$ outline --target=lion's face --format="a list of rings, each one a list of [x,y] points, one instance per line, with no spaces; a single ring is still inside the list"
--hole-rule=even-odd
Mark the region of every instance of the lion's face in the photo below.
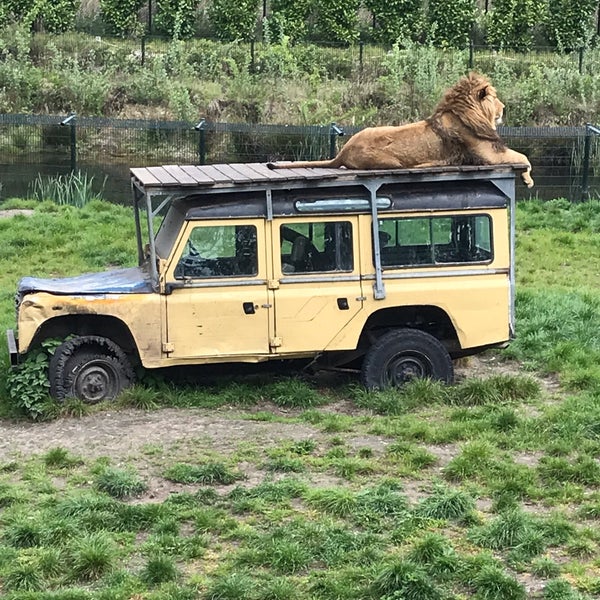
[[[502,124],[503,112],[505,105],[498,99],[496,89],[489,85],[480,92],[481,104],[484,113],[488,119],[493,129],[496,129],[496,126]]]

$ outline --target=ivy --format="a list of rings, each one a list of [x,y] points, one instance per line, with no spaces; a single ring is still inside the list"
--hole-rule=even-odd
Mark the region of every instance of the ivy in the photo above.
[[[376,41],[388,44],[399,44],[402,48],[411,43],[418,40],[422,37],[424,20],[422,5],[422,0],[365,0],[365,5],[372,14],[374,21],[374,27],[373,34]]]
[[[531,49],[535,34],[535,28],[540,21],[540,15],[545,14],[545,0],[494,0],[489,18],[486,37],[489,44],[497,48],[506,48],[518,51],[527,51]]]
[[[248,41],[254,38],[258,13],[258,6],[259,0],[237,0],[233,2],[230,0],[212,0],[208,8],[208,18],[213,28],[218,39],[225,41]]]
[[[428,11],[429,36],[434,45],[443,48],[449,47],[462,49],[468,47],[470,34],[475,21],[476,5],[476,0],[429,0]]]
[[[575,3],[571,0],[549,0],[548,11],[546,19],[546,34],[550,42],[560,50],[572,50],[588,46],[591,38],[594,34],[594,16],[598,3],[594,0],[579,0]]]
[[[101,11],[109,32],[124,36],[133,33],[140,34],[142,26],[138,19],[138,13],[145,3],[145,0],[100,0]]]

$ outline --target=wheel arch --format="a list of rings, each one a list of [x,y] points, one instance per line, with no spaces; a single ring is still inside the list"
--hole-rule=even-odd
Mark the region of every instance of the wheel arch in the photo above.
[[[377,339],[392,329],[406,328],[419,330],[429,334],[438,339],[446,348],[451,355],[460,351],[461,347],[458,334],[452,320],[446,311],[435,305],[410,305],[406,306],[382,308],[372,313],[364,324],[359,340],[358,348],[366,351]]]
[[[29,347],[37,346],[46,339],[53,338],[65,339],[69,336],[97,336],[109,339],[122,349],[134,362],[139,362],[139,355],[136,342],[127,325],[117,317],[106,315],[79,314],[59,316],[45,321],[36,332]]]

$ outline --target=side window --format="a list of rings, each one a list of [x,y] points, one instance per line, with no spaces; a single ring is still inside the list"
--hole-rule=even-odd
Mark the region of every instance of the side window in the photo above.
[[[184,250],[175,269],[175,279],[253,276],[258,273],[257,231],[254,225],[230,225],[204,226],[200,225],[193,228]]]
[[[282,272],[285,274],[343,271],[352,271],[354,267],[353,261],[352,228],[351,222],[315,222],[297,223],[280,226]]]
[[[384,219],[379,222],[380,236],[381,261],[383,267],[402,267],[420,265],[437,265],[482,262],[490,262],[493,256],[492,249],[491,220],[488,215],[471,215],[465,216],[457,215],[455,216]]]

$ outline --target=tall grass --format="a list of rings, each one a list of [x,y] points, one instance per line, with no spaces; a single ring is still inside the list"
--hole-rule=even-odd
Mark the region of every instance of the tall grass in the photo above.
[[[78,171],[73,173],[51,177],[44,177],[40,174],[33,182],[29,194],[30,197],[41,202],[49,200],[59,205],[66,205],[80,208],[94,200],[99,200],[102,198],[106,177],[99,190],[94,190],[94,177]]]

